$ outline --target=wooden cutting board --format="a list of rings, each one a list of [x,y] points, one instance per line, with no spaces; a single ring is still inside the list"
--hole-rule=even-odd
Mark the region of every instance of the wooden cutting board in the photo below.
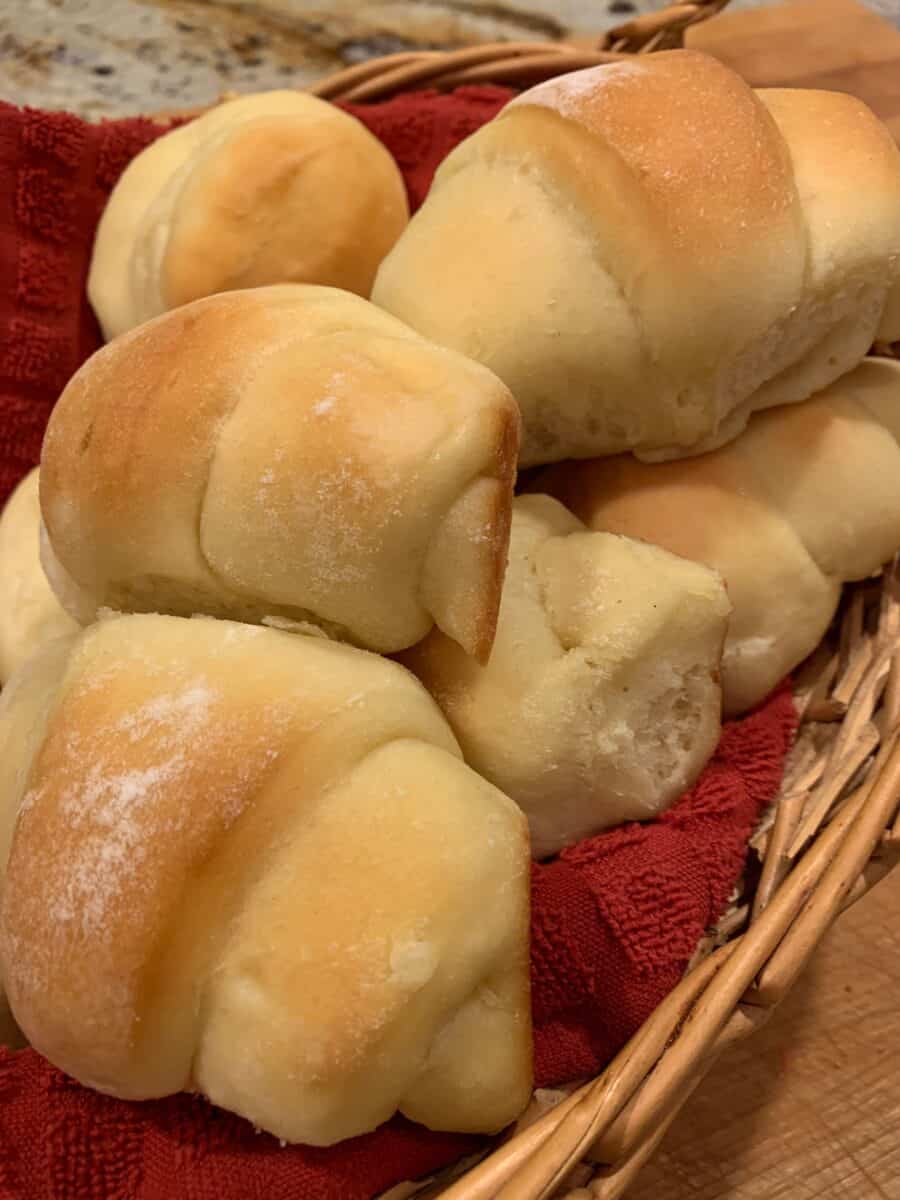
[[[900,32],[854,0],[791,0],[773,7],[724,13],[688,32],[687,45],[716,55],[756,86],[798,86],[842,91],[860,96],[886,123],[900,142]]]
[[[889,876],[833,926],[802,977],[766,1027],[726,1053],[684,1108],[626,1200],[900,1200],[900,1074],[896,1065],[900,1043],[900,869]]]

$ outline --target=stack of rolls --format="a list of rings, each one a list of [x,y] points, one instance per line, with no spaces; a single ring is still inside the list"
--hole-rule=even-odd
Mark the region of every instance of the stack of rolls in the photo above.
[[[752,89],[720,63],[702,54],[678,51],[573,73],[538,86],[518,97],[444,161],[424,205],[379,269],[372,298],[429,337],[485,363],[508,384],[523,411],[522,465],[555,464],[529,477],[528,490],[553,494],[591,529],[637,537],[719,571],[733,606],[722,667],[725,712],[736,715],[752,707],[814,649],[834,615],[842,583],[874,574],[900,547],[900,368],[888,361],[860,363],[874,341],[900,339],[900,153],[887,130],[861,102],[847,95],[808,90]],[[439,691],[454,691],[456,678],[439,680]]]
[[[465,764],[453,733],[423,686],[382,653],[408,648],[436,626],[477,659],[487,660],[493,641],[508,543],[519,414],[505,386],[485,368],[425,340],[354,294],[310,285],[283,285],[218,294],[167,313],[110,342],[82,367],[59,398],[46,433],[40,475],[44,561],[64,607],[88,628],[49,642],[10,677],[0,701],[6,864],[0,920],[0,955],[9,1007],[24,1036],[52,1062],[95,1089],[136,1100],[194,1088],[285,1140],[325,1145],[372,1129],[398,1111],[435,1129],[497,1131],[521,1112],[532,1090],[528,975],[529,849],[526,820],[512,801]]]
[[[520,1114],[531,1093],[528,864],[608,826],[657,815],[696,780],[718,744],[722,715],[751,708],[814,647],[833,615],[842,582],[872,574],[900,547],[900,365],[861,361],[875,337],[900,337],[900,153],[861,103],[831,93],[756,91],[706,56],[676,51],[562,77],[522,95],[447,158],[423,207],[409,224],[395,165],[354,119],[310,98],[279,93],[232,102],[159,139],[125,171],[98,229],[88,292],[110,341],[69,382],[51,415],[38,473],[25,480],[0,519],[0,572],[16,599],[0,612],[0,962],[5,1023],[82,1083],[132,1101],[194,1089],[283,1139],[324,1146],[372,1129],[398,1111],[437,1130],[496,1132]],[[539,470],[514,494],[517,466]],[[266,169],[244,190],[247,163]]]

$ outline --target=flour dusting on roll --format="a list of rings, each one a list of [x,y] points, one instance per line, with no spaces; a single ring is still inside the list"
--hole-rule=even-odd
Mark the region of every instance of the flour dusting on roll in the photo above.
[[[529,860],[526,822],[514,804],[465,765],[451,731],[424,690],[408,672],[384,658],[329,641],[223,621],[140,615],[103,620],[70,641],[38,679],[24,679],[0,704],[0,745],[13,744],[12,761],[0,760],[0,852],[6,828],[12,839],[0,913],[0,946],[10,1007],[34,1047],[55,1065],[88,1086],[132,1101],[194,1089],[284,1140],[326,1145],[373,1129],[398,1111],[433,1129],[496,1132],[522,1112],[532,1091],[528,970]]]

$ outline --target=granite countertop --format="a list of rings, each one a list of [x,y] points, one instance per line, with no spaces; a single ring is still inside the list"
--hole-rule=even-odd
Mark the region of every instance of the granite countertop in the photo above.
[[[661,7],[661,0],[293,0],[0,0],[0,98],[23,104],[72,110],[93,118],[150,112],[211,102],[225,90],[250,91],[282,86],[302,86],[323,75],[371,56],[412,48],[453,47],[500,39],[548,40],[574,33],[600,32],[638,12]],[[900,22],[900,0],[868,0],[871,6]],[[773,0],[734,0],[735,8]]]

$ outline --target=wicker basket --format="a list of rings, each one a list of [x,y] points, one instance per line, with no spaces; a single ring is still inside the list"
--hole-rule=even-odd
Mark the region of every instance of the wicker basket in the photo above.
[[[681,982],[597,1078],[566,1090],[536,1093],[532,1105],[497,1151],[465,1161],[431,1179],[394,1186],[380,1200],[550,1200],[613,1200],[624,1195],[691,1093],[725,1050],[763,1025],[791,988],[831,923],[900,861],[900,566],[896,558],[877,579],[848,587],[832,630],[795,678],[795,696],[802,721],[779,796],[750,844],[756,870],[747,870],[742,891],[717,926],[706,934]],[[421,88],[450,89],[464,84],[487,83],[524,87],[567,72],[643,53],[682,47],[686,29],[719,13],[730,0],[693,0],[633,19],[611,30],[593,50],[559,43],[496,43],[453,51],[408,52],[370,60],[321,80],[308,91],[332,101],[366,102]],[[876,346],[873,352],[894,357],[897,347]],[[196,110],[158,117],[198,115]]]
[[[698,949],[682,981],[598,1078],[565,1092],[539,1093],[509,1139],[488,1157],[469,1161],[431,1180],[394,1187],[382,1200],[440,1196],[445,1200],[611,1200],[623,1196],[691,1093],[724,1050],[765,1023],[792,986],[830,924],[900,860],[900,572],[895,560],[878,580],[849,587],[832,631],[796,678],[795,694],[803,723],[776,803],[750,843],[757,870],[748,870],[744,891]],[[402,53],[369,61],[324,79],[309,90],[333,101],[376,101],[404,91],[484,83],[526,86],[569,71],[656,50],[681,47],[686,29],[721,12],[729,0],[693,0],[630,21],[609,32],[594,51],[556,43],[501,43],[449,52]]]

